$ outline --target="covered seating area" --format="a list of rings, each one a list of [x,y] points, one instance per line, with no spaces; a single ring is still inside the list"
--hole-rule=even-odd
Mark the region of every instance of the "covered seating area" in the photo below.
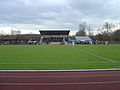
[[[39,30],[41,36],[40,41],[41,44],[64,44],[69,41],[69,34],[70,30]]]

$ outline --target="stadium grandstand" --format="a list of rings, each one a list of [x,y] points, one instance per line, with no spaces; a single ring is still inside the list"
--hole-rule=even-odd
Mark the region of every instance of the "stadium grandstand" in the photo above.
[[[69,34],[70,30],[39,30],[41,38],[40,41],[41,44],[67,44],[67,43],[69,40]]]

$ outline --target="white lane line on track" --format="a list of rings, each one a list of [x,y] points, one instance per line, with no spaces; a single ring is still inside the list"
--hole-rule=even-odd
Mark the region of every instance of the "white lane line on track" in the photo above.
[[[74,83],[0,83],[0,85],[14,85],[12,86],[17,85],[23,86],[30,85],[87,85],[100,84],[118,84],[119,83],[120,85],[120,81],[105,81],[101,82],[88,82]]]
[[[78,51],[83,52],[96,57],[102,59],[106,60],[110,62],[115,62],[113,63],[117,62],[113,60],[108,58],[102,57],[104,56],[97,55],[88,51],[80,49],[76,47],[70,47]],[[69,47],[71,46],[66,46]]]
[[[88,71],[86,72],[99,71],[120,71],[120,69],[84,69],[82,70],[0,70],[0,72],[85,72]]]
[[[74,75],[68,76],[70,75],[66,76],[28,76],[30,75],[26,76],[28,75],[24,76],[0,76],[0,78],[5,78],[9,77],[14,78],[19,77],[17,78],[21,77],[19,78],[23,77],[28,78],[26,77],[31,78],[37,77],[36,78],[38,77],[45,78],[52,78],[61,77],[65,78],[63,77],[67,78],[71,78],[74,77],[72,78],[83,77],[98,77],[111,76],[120,76],[120,74],[109,74],[107,75]]]

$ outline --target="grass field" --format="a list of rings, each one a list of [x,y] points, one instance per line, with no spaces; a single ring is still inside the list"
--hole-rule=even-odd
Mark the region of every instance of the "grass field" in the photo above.
[[[0,70],[70,70],[89,69],[116,69],[120,68],[120,45],[74,45],[76,46],[68,45],[1,45],[0,48]]]

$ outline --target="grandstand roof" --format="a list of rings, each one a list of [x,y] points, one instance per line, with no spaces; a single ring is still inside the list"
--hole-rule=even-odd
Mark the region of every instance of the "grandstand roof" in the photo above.
[[[43,35],[69,35],[70,30],[39,30],[40,34]]]
[[[92,41],[92,39],[90,37],[86,36],[75,36],[76,40],[79,41]]]

